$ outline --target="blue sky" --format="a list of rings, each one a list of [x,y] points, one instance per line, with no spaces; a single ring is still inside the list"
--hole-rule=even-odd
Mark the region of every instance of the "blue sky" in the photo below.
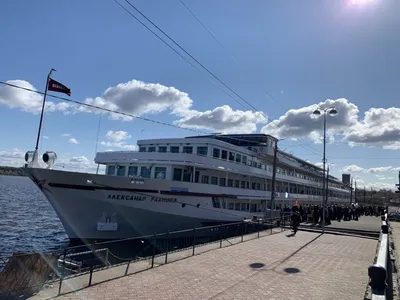
[[[199,67],[199,73],[112,1],[39,1],[5,0],[0,11],[0,32],[3,42],[0,52],[0,80],[43,91],[49,68],[56,68],[53,78],[72,88],[72,100],[90,103],[205,132],[264,132],[281,137],[280,147],[314,163],[322,161],[322,146],[320,139],[322,120],[309,117],[315,107],[333,105],[339,110],[338,116],[328,119],[329,139],[327,150],[328,161],[332,163],[331,173],[338,176],[344,171],[350,171],[361,185],[394,188],[399,166],[400,134],[399,84],[400,62],[399,52],[400,2],[395,0],[318,0],[290,1],[182,0],[217,38],[217,43],[178,0],[158,1],[135,0],[131,2],[253,107],[224,93],[218,84],[211,82],[207,73]],[[91,168],[96,146],[99,114],[49,97],[50,105],[45,116],[41,151],[55,150],[61,163],[79,169]],[[0,133],[0,164],[22,165],[22,154],[35,147],[41,97],[30,93],[0,85],[0,126],[7,129]],[[101,118],[97,147],[98,151],[133,149],[138,138],[182,137],[197,133],[139,120],[122,120],[105,113]],[[266,126],[264,117],[252,107],[266,114],[271,123]],[[120,3],[141,18],[125,1]]]

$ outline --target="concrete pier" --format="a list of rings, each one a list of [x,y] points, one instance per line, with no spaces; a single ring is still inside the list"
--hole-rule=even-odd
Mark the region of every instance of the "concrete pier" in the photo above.
[[[280,233],[253,239],[232,246],[220,248],[170,263],[138,273],[96,284],[105,280],[104,276],[117,272],[122,276],[127,267],[123,266],[93,273],[92,286],[80,290],[62,295],[58,299],[211,299],[283,299],[287,300],[316,299],[363,299],[368,283],[368,266],[373,263],[378,241],[370,237],[366,238],[358,236],[323,234],[313,232],[299,231],[294,238],[289,230]],[[358,224],[362,228],[364,222],[369,229],[379,228],[380,218],[370,217],[362,217],[358,222],[350,221]],[[44,291],[31,299],[43,299],[51,296]],[[75,284],[80,284],[77,276]],[[144,260],[141,264],[149,264]],[[139,268],[138,264],[131,268]]]

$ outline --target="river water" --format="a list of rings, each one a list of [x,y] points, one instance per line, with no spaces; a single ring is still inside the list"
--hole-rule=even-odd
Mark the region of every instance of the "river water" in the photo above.
[[[28,177],[10,176],[0,176],[0,260],[9,257],[14,252],[45,252],[59,250],[68,246],[68,238],[56,214],[50,204]]]

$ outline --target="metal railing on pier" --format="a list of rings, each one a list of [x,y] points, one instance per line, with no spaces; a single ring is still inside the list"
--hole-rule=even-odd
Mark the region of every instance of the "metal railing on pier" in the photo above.
[[[135,238],[69,247],[57,255],[51,267],[52,271],[45,282],[41,282],[36,285],[36,293],[44,284],[48,287],[43,291],[49,298],[84,288],[104,281],[129,275],[212,250],[237,244],[254,239],[286,231],[290,222],[290,215],[285,214],[279,217],[262,220],[250,220],[241,222],[202,227],[178,231],[171,231]],[[3,295],[21,296],[20,291],[27,291],[27,286],[7,291],[0,291],[0,300]]]
[[[368,273],[370,280],[369,284],[371,287],[371,300],[384,300],[389,299],[388,295],[391,291],[392,287],[392,263],[390,258],[389,247],[389,233],[388,214],[386,213],[381,216],[382,222],[381,229],[380,240],[375,263],[368,268]]]

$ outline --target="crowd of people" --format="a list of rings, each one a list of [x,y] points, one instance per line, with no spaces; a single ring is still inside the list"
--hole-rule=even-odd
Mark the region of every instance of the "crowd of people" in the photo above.
[[[348,221],[353,220],[357,221],[360,217],[364,215],[369,216],[379,216],[383,214],[386,209],[386,206],[366,205],[355,204],[347,205],[343,205],[331,204],[326,206],[325,211],[325,224],[327,225],[331,224],[331,221],[335,220],[339,222],[344,221]],[[296,212],[297,218],[299,223],[302,222],[310,223],[314,225],[322,223],[323,217],[323,210],[321,205],[297,205],[290,207],[285,205],[285,207],[281,208],[282,213],[287,214],[292,214]]]

